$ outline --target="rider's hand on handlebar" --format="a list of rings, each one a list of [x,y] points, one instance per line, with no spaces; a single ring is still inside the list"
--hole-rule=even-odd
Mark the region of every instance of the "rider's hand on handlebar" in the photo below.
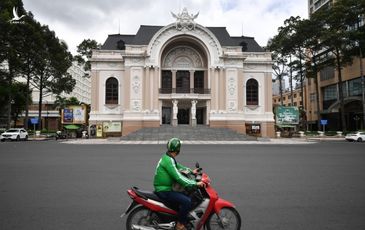
[[[201,169],[202,168],[196,168],[193,170],[193,174],[196,175],[200,173]]]
[[[200,181],[201,182],[197,182],[197,186],[203,188],[207,187],[206,186],[206,184],[204,182]]]

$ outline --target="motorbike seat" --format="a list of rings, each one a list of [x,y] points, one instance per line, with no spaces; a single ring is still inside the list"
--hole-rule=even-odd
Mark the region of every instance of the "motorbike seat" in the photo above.
[[[164,201],[159,198],[154,192],[145,190],[140,190],[139,188],[135,187],[133,187],[134,192],[141,197],[145,199],[150,199],[161,202],[163,203]]]
[[[171,204],[159,198],[154,192],[145,190],[140,190],[139,188],[135,187],[132,188],[132,189],[136,194],[144,199],[151,199],[162,203],[168,207],[169,208],[177,211],[178,209],[177,205]]]

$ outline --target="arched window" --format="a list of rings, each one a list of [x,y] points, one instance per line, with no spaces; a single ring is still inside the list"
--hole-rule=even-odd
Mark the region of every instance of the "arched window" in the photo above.
[[[253,79],[249,79],[246,84],[246,105],[258,105],[258,84],[257,80]]]
[[[105,95],[105,104],[118,104],[118,81],[116,78],[112,77],[111,77],[106,80]]]

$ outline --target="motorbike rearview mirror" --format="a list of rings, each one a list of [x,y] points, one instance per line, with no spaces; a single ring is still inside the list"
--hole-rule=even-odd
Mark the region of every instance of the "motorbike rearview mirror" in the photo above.
[[[200,166],[198,162],[196,162],[195,166],[196,168],[200,168]]]

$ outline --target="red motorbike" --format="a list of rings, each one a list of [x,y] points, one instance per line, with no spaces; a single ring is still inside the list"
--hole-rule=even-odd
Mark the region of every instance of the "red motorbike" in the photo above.
[[[189,230],[198,230],[202,229],[213,230],[219,229],[232,230],[239,230],[241,227],[241,218],[234,205],[230,202],[220,198],[215,190],[211,186],[211,180],[207,174],[201,172],[197,175],[189,174],[183,174],[191,179],[193,178],[197,181],[202,181],[206,185],[205,188],[197,188],[191,191],[183,191],[192,198],[192,209],[188,216],[189,222],[186,228]],[[174,230],[177,219],[177,213],[178,207],[174,206],[174,204],[169,204],[160,199],[154,192],[141,190],[136,187],[131,187],[127,192],[130,197],[133,201],[121,216],[121,218],[127,215],[126,226],[126,230]],[[195,166],[201,170],[198,163]]]

